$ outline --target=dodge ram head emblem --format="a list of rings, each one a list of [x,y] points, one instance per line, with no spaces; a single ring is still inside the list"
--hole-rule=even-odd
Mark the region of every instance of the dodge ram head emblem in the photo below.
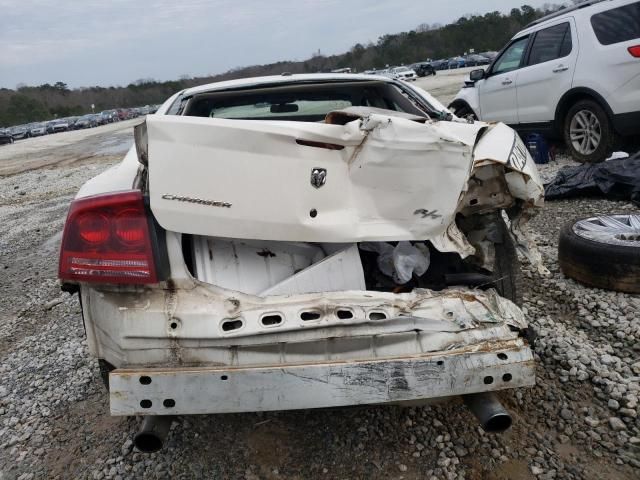
[[[318,188],[322,187],[326,182],[327,171],[323,168],[313,168],[311,173],[311,177],[310,182],[313,187]]]

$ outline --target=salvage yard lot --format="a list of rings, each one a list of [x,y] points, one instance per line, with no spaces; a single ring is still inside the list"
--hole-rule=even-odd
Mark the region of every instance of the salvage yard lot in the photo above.
[[[58,246],[67,206],[82,183],[119,160],[132,141],[133,120],[95,129],[22,141],[0,148],[0,266],[3,273],[0,309],[0,479],[65,478],[180,478],[301,479],[312,478],[583,479],[636,479],[640,463],[640,436],[638,418],[640,330],[640,297],[586,288],[562,276],[557,265],[557,239],[560,227],[571,218],[636,210],[630,203],[590,199],[549,202],[528,227],[540,247],[550,275],[544,277],[525,263],[525,313],[540,337],[536,343],[538,384],[534,389],[501,393],[501,398],[514,417],[514,428],[502,435],[483,434],[472,415],[457,401],[435,406],[410,408],[378,407],[254,414],[236,414],[182,418],[175,422],[165,451],[147,456],[132,449],[131,437],[138,425],[137,419],[109,417],[107,396],[99,378],[97,362],[88,356],[77,297],[60,292],[56,276]],[[452,99],[469,69],[442,72],[416,82],[446,104]],[[560,165],[573,163],[560,155],[558,162],[540,168],[548,181]]]

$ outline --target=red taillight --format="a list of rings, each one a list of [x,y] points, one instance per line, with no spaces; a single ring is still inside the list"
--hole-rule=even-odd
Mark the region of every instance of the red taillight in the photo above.
[[[83,198],[72,202],[65,225],[62,241],[59,268],[59,277],[64,280],[105,283],[140,284],[157,283],[157,276],[152,247],[148,221],[141,192],[137,191],[127,191],[117,193]]]
[[[629,53],[634,57],[639,58],[640,58],[640,45],[638,45],[629,47],[628,48]]]

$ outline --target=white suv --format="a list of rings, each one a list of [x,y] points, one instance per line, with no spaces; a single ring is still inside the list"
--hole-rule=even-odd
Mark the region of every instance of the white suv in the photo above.
[[[470,77],[449,107],[458,116],[473,116],[484,121],[502,121],[520,131],[543,133],[551,137],[562,137],[574,158],[583,162],[595,162],[603,160],[613,147],[616,135],[626,136],[640,134],[640,0],[592,0],[539,19],[517,34],[513,38],[485,71],[480,69],[471,72]]]
[[[401,67],[397,67],[389,69],[389,73],[395,78],[402,80],[409,81],[417,81],[417,76],[416,72],[408,67],[404,66],[399,66]]]

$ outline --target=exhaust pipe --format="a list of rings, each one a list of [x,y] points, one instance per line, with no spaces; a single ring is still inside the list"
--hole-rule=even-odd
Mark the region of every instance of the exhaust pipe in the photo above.
[[[161,450],[165,442],[169,432],[174,416],[146,416],[139,431],[134,437],[133,441],[136,448],[144,453],[152,453]]]
[[[485,392],[462,396],[464,401],[468,408],[478,420],[484,431],[490,433],[499,433],[509,429],[512,423],[512,419],[509,413],[507,412],[493,393]]]

